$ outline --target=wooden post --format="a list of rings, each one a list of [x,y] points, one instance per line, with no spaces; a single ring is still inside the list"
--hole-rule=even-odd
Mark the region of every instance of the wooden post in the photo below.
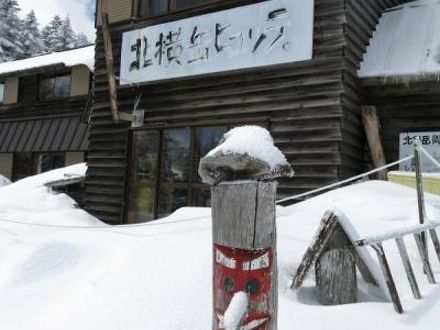
[[[245,180],[247,181],[224,182],[212,187],[212,203],[214,258],[213,262],[214,276],[214,304],[213,329],[218,330],[226,328],[224,323],[228,321],[225,316],[232,301],[236,295],[245,293],[248,298],[247,312],[237,322],[235,329],[250,329],[273,330],[277,329],[277,271],[276,248],[275,204],[277,183],[273,181],[265,182],[261,181]]]
[[[380,127],[379,120],[375,106],[361,106],[362,120],[364,128],[368,142],[371,155],[375,169],[386,165],[384,150],[382,144],[379,127]],[[377,173],[377,179],[387,181],[387,170],[384,170]]]
[[[428,278],[429,283],[432,284],[436,284],[436,282],[432,269],[427,252],[426,247],[427,246],[423,246],[422,236],[423,235],[415,233],[414,236],[419,253],[421,259],[423,263],[423,267],[424,271]]]
[[[424,193],[422,173],[421,164],[421,156],[419,148],[419,144],[420,142],[416,139],[414,144],[414,148],[416,181],[417,195],[418,202],[418,206],[419,224],[425,224],[426,213],[425,206]],[[426,236],[426,232],[422,232],[421,237],[422,245],[425,251],[426,255],[428,255]]]
[[[116,77],[114,67],[114,60],[112,44],[110,28],[109,27],[109,18],[105,8],[105,4],[101,4],[102,29],[103,37],[103,42],[105,53],[106,65],[108,80],[109,89],[110,105],[111,109],[112,117],[115,122],[119,122],[119,109],[118,107],[117,96]]]
[[[317,296],[319,302],[324,305],[337,305],[357,302],[357,284],[355,258],[352,255],[350,247],[351,243],[340,224],[337,224],[333,231],[329,240],[319,257],[315,265]]]
[[[405,270],[408,279],[413,295],[415,299],[420,299],[422,298],[420,292],[414,273],[412,266],[410,262],[408,254],[403,238],[400,237],[395,239]]]
[[[397,313],[402,314],[403,312],[403,308],[396,288],[394,280],[392,276],[388,262],[385,253],[383,249],[382,244],[378,243],[370,246],[375,250],[378,257],[379,261],[386,283],[390,297],[393,303],[394,308]]]

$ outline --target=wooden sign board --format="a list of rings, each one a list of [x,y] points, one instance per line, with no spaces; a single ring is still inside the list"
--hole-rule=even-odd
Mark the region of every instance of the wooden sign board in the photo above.
[[[120,84],[123,85],[217,72],[257,67],[312,59],[313,42],[314,0],[272,0],[185,19],[126,32],[123,35],[121,55]]]

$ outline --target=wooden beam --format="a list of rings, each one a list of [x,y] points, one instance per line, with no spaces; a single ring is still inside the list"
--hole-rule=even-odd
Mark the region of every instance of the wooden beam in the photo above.
[[[421,299],[421,295],[420,292],[414,273],[408,254],[403,238],[398,238],[395,240],[405,269],[406,273],[412,292],[415,299]]]
[[[302,284],[308,272],[313,265],[314,264],[325,247],[330,238],[332,232],[338,221],[337,217],[333,211],[327,211],[324,215],[321,221],[319,229],[307,251],[302,259],[302,261],[298,268],[294,277],[291,285],[291,289],[294,290],[298,289]]]
[[[416,178],[416,188],[417,192],[418,208],[419,222],[422,226],[425,222],[426,216],[423,182],[421,164],[421,153],[418,144],[421,142],[417,141],[414,150],[414,154]],[[426,234],[424,230],[421,234],[421,239],[423,247],[425,251],[426,255],[428,255],[427,245],[426,238]]]
[[[384,275],[389,294],[391,299],[393,303],[394,308],[397,313],[402,314],[403,312],[403,308],[396,288],[394,280],[392,276],[386,256],[382,246],[382,244],[376,244],[371,246],[375,251],[378,257],[381,268]]]
[[[430,229],[429,231],[431,236],[434,247],[437,254],[437,256],[440,262],[440,242],[437,233],[435,229]]]
[[[110,104],[111,109],[112,117],[115,122],[119,122],[119,111],[117,94],[116,77],[114,67],[114,58],[112,45],[111,34],[109,26],[109,17],[104,4],[102,4],[101,7],[102,29],[104,50],[106,62],[107,75],[108,79],[109,90]]]
[[[422,236],[421,234],[414,234],[414,238],[415,238],[418,250],[423,263],[424,272],[425,272],[428,278],[429,283],[432,284],[436,284],[436,282],[429,259],[426,249],[427,248],[423,245]]]
[[[368,142],[371,155],[374,166],[376,168],[386,165],[386,161],[383,147],[382,142],[380,135],[380,125],[379,120],[375,106],[361,106],[362,120],[364,128]],[[377,179],[387,181],[387,170],[384,170],[377,173]]]

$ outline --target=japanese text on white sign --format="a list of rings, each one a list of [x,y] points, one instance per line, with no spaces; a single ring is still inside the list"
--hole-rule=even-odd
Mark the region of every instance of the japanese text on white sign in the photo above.
[[[145,28],[124,33],[121,52],[120,85],[131,84],[215,72],[225,71],[312,59],[313,31],[313,16],[314,0],[274,0],[265,2],[236,8]]]
[[[411,132],[409,133],[401,133],[400,136],[399,151],[399,155],[400,159],[408,156],[414,154],[414,142],[416,138],[420,141],[421,145],[435,158],[440,161],[440,132]],[[422,172],[440,172],[440,169],[433,164],[430,160],[423,156],[422,157],[421,162]],[[399,164],[399,170],[404,171],[414,171],[415,165],[413,160]]]

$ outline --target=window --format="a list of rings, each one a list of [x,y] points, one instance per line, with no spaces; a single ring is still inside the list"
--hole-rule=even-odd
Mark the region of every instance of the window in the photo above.
[[[197,172],[200,159],[216,146],[227,130],[228,126],[218,126],[216,127],[207,127],[141,130],[133,132],[133,145],[128,217],[130,222],[143,222],[166,216],[181,207],[190,205],[195,206],[210,206],[210,188],[201,182]]]
[[[4,86],[6,86],[2,83],[0,83],[0,104],[3,104],[4,100]]]
[[[33,154],[30,152],[17,152],[19,153],[14,153],[13,160],[13,173],[12,177],[13,181],[16,181],[35,174],[34,169]]]
[[[65,166],[65,154],[63,153],[44,153],[38,155],[37,164],[37,173],[42,173],[55,169],[61,168]]]
[[[45,100],[49,99],[58,98],[68,97],[70,94],[71,77],[69,73],[68,75],[63,75],[51,77],[40,77],[39,94],[40,100]]]
[[[141,17],[146,17],[155,16],[167,13],[194,7],[198,5],[215,2],[215,0],[141,0],[140,3],[140,7],[139,12]]]

